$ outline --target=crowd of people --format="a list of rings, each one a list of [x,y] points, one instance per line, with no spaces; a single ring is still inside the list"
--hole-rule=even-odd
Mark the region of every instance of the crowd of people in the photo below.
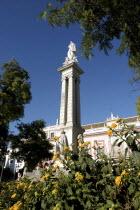
[[[36,167],[36,170],[38,170],[42,168],[48,169],[50,166],[52,164],[50,159],[49,158],[45,158],[45,159],[38,163]]]

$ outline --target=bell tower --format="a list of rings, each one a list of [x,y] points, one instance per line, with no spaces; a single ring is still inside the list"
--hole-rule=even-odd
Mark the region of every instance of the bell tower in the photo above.
[[[80,75],[84,73],[82,69],[78,66],[78,63],[76,53],[76,47],[74,43],[72,42],[71,41],[68,47],[69,49],[68,51],[66,59],[65,57],[65,62],[63,63],[63,67],[59,68],[58,70],[61,74],[62,75],[61,79],[62,83],[61,92],[60,116],[59,127],[60,129],[65,130],[68,141],[69,144],[73,143],[74,144],[73,149],[75,152],[77,149],[77,137],[78,135],[83,133],[83,129],[81,128],[81,124],[80,103]]]

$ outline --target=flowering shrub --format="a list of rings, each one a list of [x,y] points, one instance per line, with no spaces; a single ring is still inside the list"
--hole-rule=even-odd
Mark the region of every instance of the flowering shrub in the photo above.
[[[114,146],[116,145],[120,147],[121,145],[121,144],[125,143],[127,146],[125,150],[125,157],[127,156],[128,150],[130,150],[132,154],[133,155],[131,155],[135,162],[135,164],[137,164],[140,168],[140,131],[137,131],[134,127],[134,125],[131,125],[131,126],[126,123],[125,122],[122,118],[120,118],[115,122],[117,123],[112,123],[112,124],[107,131],[107,135],[111,136],[112,134],[117,137],[115,143],[114,141]],[[117,127],[119,128],[115,129],[113,129]]]
[[[69,210],[91,210],[95,209],[100,210],[118,210],[122,209],[131,210],[140,209],[140,167],[134,162],[133,158],[126,159],[125,157],[117,160],[109,158],[104,154],[98,155],[98,147],[94,146],[97,156],[97,157],[94,161],[88,152],[89,148],[89,142],[85,142],[79,141],[79,151],[78,155],[74,155],[71,149],[71,146],[65,147],[62,153],[58,152],[53,156],[54,165],[49,168],[42,171],[42,176],[40,181],[33,181],[24,177],[21,182],[16,181],[0,184],[1,193],[0,200],[0,209],[19,210]],[[55,162],[60,159],[60,164],[56,164]],[[115,125],[109,130],[115,129]]]

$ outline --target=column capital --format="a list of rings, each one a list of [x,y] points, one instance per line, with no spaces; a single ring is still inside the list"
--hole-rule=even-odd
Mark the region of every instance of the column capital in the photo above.
[[[78,77],[74,74],[70,74],[66,77],[69,79],[72,78],[76,79]]]
[[[62,76],[61,79],[62,82],[66,80],[68,78],[66,76]]]

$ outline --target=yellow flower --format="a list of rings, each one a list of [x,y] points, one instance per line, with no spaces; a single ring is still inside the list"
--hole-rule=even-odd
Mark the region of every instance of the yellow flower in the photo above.
[[[79,148],[81,148],[81,146],[76,147]]]
[[[83,139],[79,139],[78,142],[80,143],[82,140]]]
[[[18,201],[18,202],[13,205],[13,206],[8,209],[10,210],[18,210],[20,205],[22,205],[21,201]]]
[[[54,137],[54,141],[56,141],[61,137],[56,136]]]
[[[130,168],[130,171],[134,171],[134,168]]]
[[[52,170],[53,172],[56,171],[56,168],[53,168]]]
[[[80,175],[80,172],[76,172],[75,177],[76,177]]]
[[[120,185],[122,183],[121,176],[117,176],[119,177],[116,177],[115,182],[116,185]]]
[[[11,210],[18,210],[18,206],[16,209],[15,203],[13,206],[8,209]]]
[[[31,188],[33,186],[31,185],[30,184],[28,188]]]
[[[73,144],[73,143],[69,145],[71,146],[75,145]]]
[[[25,184],[21,182],[21,184],[20,182],[17,186],[17,189]]]
[[[54,166],[55,169],[59,167],[58,163],[57,165]]]
[[[83,143],[82,143],[81,147],[83,147],[83,148],[87,146],[87,145],[91,143],[88,141]]]
[[[15,198],[17,195],[15,192],[11,197],[11,198]]]
[[[117,126],[117,124],[116,123],[112,123],[111,126],[111,128],[116,128]]]
[[[126,164],[123,162],[119,164],[121,165],[119,166],[124,166]]]
[[[2,190],[1,193],[5,193],[5,190]]]
[[[55,188],[52,192],[52,194],[55,194],[57,191]]]
[[[130,175],[125,171],[127,170],[123,170],[123,173],[122,171],[121,175],[126,177],[126,176]]]
[[[51,175],[47,173],[45,176],[46,179]]]
[[[23,189],[24,193],[26,191],[27,187]]]
[[[80,146],[84,148],[86,145],[85,143],[84,143]]]
[[[74,179],[78,181],[78,182],[83,180],[83,176],[80,172],[76,172],[75,176],[76,178]]]
[[[140,172],[139,171],[138,176],[140,176]]]
[[[68,150],[68,147],[65,146],[64,149],[64,151]]]
[[[58,188],[58,184],[55,184],[54,187],[57,188]]]
[[[52,184],[56,184],[58,182],[52,182]]]
[[[57,160],[57,156],[53,156],[53,161],[56,161]]]
[[[41,180],[42,181],[44,181],[46,177],[45,176],[41,177],[40,181]]]
[[[60,210],[59,204],[58,204],[52,209],[55,210]]]
[[[120,118],[116,120],[116,123],[118,123],[122,121],[122,118]]]
[[[109,136],[113,135],[112,134],[112,130],[108,129],[110,130],[107,130],[106,134]]]
[[[17,204],[19,208],[20,205],[22,205],[22,203],[23,202],[19,201],[15,204]]]
[[[81,175],[80,175],[74,179],[78,181],[78,182],[83,180],[83,176]]]
[[[56,155],[60,155],[60,152],[56,152]]]

